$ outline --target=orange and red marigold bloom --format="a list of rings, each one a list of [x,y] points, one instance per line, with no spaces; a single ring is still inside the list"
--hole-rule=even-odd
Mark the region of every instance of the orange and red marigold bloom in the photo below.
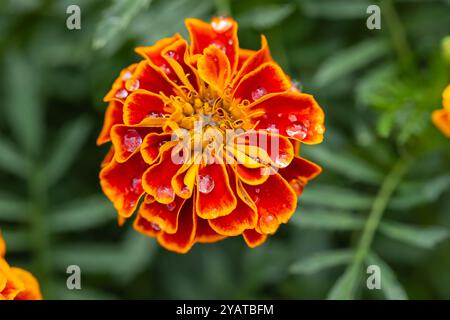
[[[99,145],[111,141],[112,146],[103,163],[100,178],[102,189],[115,206],[121,224],[137,211],[134,223],[135,229],[158,240],[163,247],[184,254],[197,242],[214,242],[229,236],[242,235],[249,247],[254,247],[264,242],[268,235],[275,233],[280,224],[288,221],[296,209],[297,199],[307,182],[321,172],[320,167],[298,156],[300,143],[314,144],[322,142],[324,130],[324,113],[311,95],[299,92],[288,77],[272,59],[266,40],[263,36],[261,49],[256,51],[239,48],[237,34],[237,23],[230,18],[213,18],[210,24],[196,19],[186,19],[186,25],[190,34],[190,45],[178,35],[160,40],[152,46],[135,49],[145,59],[123,70],[104,99],[108,104],[103,128],[97,141]],[[223,143],[221,137],[231,130],[238,133],[232,137],[233,145]],[[277,153],[269,148],[276,141]],[[200,150],[190,147],[197,144],[201,146]],[[174,160],[174,155],[180,155],[179,161]]]
[[[442,96],[443,96],[443,107],[444,108],[433,111],[432,116],[432,120],[436,127],[446,136],[450,138],[450,83],[445,89]]]
[[[42,298],[38,282],[31,273],[22,269],[10,266],[4,258],[6,251],[6,246],[1,234],[0,232],[0,300],[41,300]]]

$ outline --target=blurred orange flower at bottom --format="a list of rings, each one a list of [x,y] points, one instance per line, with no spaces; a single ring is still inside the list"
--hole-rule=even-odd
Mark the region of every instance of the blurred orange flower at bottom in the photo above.
[[[446,88],[443,93],[443,106],[444,108],[433,111],[432,116],[432,120],[435,126],[446,136],[450,138],[450,83]]]

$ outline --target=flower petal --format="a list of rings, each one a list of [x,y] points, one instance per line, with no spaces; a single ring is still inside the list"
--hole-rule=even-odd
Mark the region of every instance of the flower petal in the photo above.
[[[145,137],[151,133],[158,134],[155,132],[159,132],[162,130],[159,128],[139,126],[115,125],[111,131],[111,137],[112,143],[116,152],[115,155],[115,159],[120,163],[127,161],[130,157],[140,151],[140,147]]]
[[[197,177],[196,208],[198,216],[204,219],[212,219],[230,214],[236,207],[237,203],[236,198],[230,186],[229,178],[224,163],[214,163],[205,165],[205,164],[200,165]]]
[[[270,173],[270,168],[266,167],[254,168],[249,168],[241,164],[236,164],[236,173],[241,181],[242,181],[247,184],[254,185],[259,185],[267,181],[268,178]]]
[[[110,141],[110,133],[111,129],[114,125],[123,123],[123,103],[117,100],[113,100],[109,102],[105,115],[102,129],[97,139],[97,145],[101,145],[105,143]]]
[[[133,227],[135,230],[147,236],[152,237],[156,237],[160,234],[162,233],[161,229],[156,225],[150,222],[143,217],[142,217],[140,213],[138,211],[138,213],[135,220],[134,219]]]
[[[127,96],[128,96],[128,92],[125,87],[125,83],[131,78],[137,67],[139,65],[137,64],[133,64],[122,70],[118,78],[114,82],[111,89],[104,98],[104,102],[109,102],[115,100],[123,103]]]
[[[238,57],[239,45],[237,35],[237,23],[233,19],[226,17],[217,17],[212,19],[210,24],[197,19],[186,19],[185,23],[190,35],[191,45],[191,55],[199,54],[203,53],[203,50],[211,45],[216,46],[224,52],[228,58],[233,74],[236,69],[238,61]]]
[[[176,232],[178,228],[178,216],[181,208],[186,200],[181,198],[177,197],[172,203],[166,204],[162,204],[155,201],[144,201],[141,206],[139,210],[139,214],[149,222],[153,224],[153,229],[159,229],[167,233],[172,234]]]
[[[24,286],[24,290],[18,293],[14,300],[42,300],[42,296],[39,284],[35,277],[29,272],[20,268],[11,268],[12,273],[16,276],[23,282]]]
[[[162,233],[157,237],[159,243],[164,247],[169,250],[179,253],[185,253],[189,251],[193,245],[196,233],[197,225],[197,216],[194,209],[193,201],[186,201],[182,207],[179,213],[178,218],[178,225],[180,226],[174,234]]]
[[[302,192],[304,187],[307,183],[309,181],[313,179],[320,174],[322,170],[320,166],[310,161],[298,156],[296,156],[288,167],[280,169],[279,173],[281,174],[284,179],[288,182],[295,191],[298,197]]]
[[[284,179],[277,173],[273,173],[264,184],[256,186],[245,185],[244,187],[255,204],[258,210],[258,214],[259,218],[256,230],[261,233],[266,234],[273,234],[281,223],[287,223],[287,222],[295,211],[297,203],[297,197],[294,191]],[[278,195],[275,198],[274,195]]]
[[[126,101],[123,108],[123,117],[124,123],[128,125],[132,125],[141,123],[145,119],[153,119],[164,118],[168,112],[162,99],[159,95],[154,93],[143,90],[138,90],[130,95]]]
[[[434,110],[432,113],[432,120],[434,124],[445,136],[450,137],[450,111],[446,109],[440,109],[438,110]]]
[[[144,192],[142,187],[141,180],[142,175],[148,166],[143,160],[139,153],[137,153],[124,163],[119,163],[113,159],[110,164],[103,168],[100,173],[100,181],[103,191],[112,202],[119,214],[124,217],[130,217],[134,211],[140,199]]]
[[[126,86],[128,82],[133,90],[132,91],[139,89],[144,89],[157,94],[161,92],[168,96],[177,94],[176,88],[174,87],[174,83],[169,80],[165,73],[156,67],[151,65],[146,60],[142,60],[138,65],[131,79],[127,81]]]
[[[251,102],[261,99],[265,95],[272,93],[284,92],[292,87],[291,83],[279,66],[272,62],[268,62],[260,66],[255,70],[243,76],[236,86],[232,93],[234,101],[233,103],[239,103],[244,100]]]
[[[320,143],[323,139],[324,127],[324,113],[313,97],[313,96],[297,92],[285,92],[281,94],[268,95],[252,104],[248,107],[248,111],[258,115],[253,117],[252,122],[257,123],[256,130],[260,129],[279,132],[279,134],[305,143],[312,144]]]
[[[204,50],[204,54],[199,58],[197,62],[198,72],[202,80],[206,82],[210,87],[214,88],[217,92],[222,93],[230,80],[231,74],[230,65],[228,60],[225,54],[218,48],[214,46],[210,46]]]
[[[268,235],[259,233],[258,232],[252,229],[249,230],[245,230],[243,234],[243,237],[246,243],[250,248],[254,248],[262,244],[266,241]]]
[[[145,162],[149,164],[153,164],[157,159],[160,153],[160,148],[167,142],[171,141],[172,135],[168,133],[151,133],[146,135],[142,143],[141,148],[141,154]]]
[[[218,233],[213,229],[211,227],[208,223],[208,220],[197,218],[197,227],[195,239],[195,242],[202,243],[212,243],[216,242],[225,238],[225,236]]]

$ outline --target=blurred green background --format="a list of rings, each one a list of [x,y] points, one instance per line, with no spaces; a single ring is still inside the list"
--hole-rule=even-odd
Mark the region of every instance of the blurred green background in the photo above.
[[[328,298],[370,298],[450,299],[450,142],[430,122],[430,111],[441,107],[441,93],[449,81],[450,35],[450,1],[278,0],[153,0],[79,1],[0,0],[0,61],[1,65],[0,150],[0,223],[8,248],[7,259],[11,264],[29,269],[39,278],[45,297],[49,299],[81,299],[110,298],[133,299],[174,298],[188,299],[203,298],[278,298],[283,299]],[[100,130],[106,105],[102,99],[121,69],[139,59],[132,49],[138,45],[146,45],[177,32],[186,35],[183,20],[189,16],[208,20],[218,14],[231,15],[239,21],[240,47],[258,49],[261,32],[267,36],[274,57],[303,91],[314,95],[326,112],[326,139],[320,146],[303,146],[301,153],[324,167],[324,173],[309,185],[300,200],[297,214],[262,246],[254,250],[248,249],[241,238],[231,238],[216,244],[198,245],[186,256],[164,251],[152,240],[134,232],[130,223],[118,228],[115,211],[100,190],[98,179],[99,165],[108,147],[96,148],[95,139]],[[382,290],[367,290],[365,264],[378,264],[382,272]],[[80,265],[82,273],[82,291],[66,289],[66,267],[71,264]],[[381,31],[366,28],[367,8],[372,3],[381,7]],[[81,7],[81,30],[68,30],[66,9],[71,3]]]

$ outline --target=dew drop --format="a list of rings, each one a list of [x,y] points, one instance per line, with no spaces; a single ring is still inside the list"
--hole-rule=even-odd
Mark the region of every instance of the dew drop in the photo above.
[[[304,125],[298,124],[294,124],[290,126],[289,126],[286,128],[286,132],[288,136],[296,138],[302,140],[307,137],[307,129]]]
[[[218,48],[224,53],[226,54],[226,48],[222,42],[218,41],[214,41],[210,44]],[[213,57],[214,62],[217,62],[217,57]]]
[[[215,183],[213,179],[210,175],[199,175],[198,178],[198,184],[199,192],[206,194],[210,193],[214,188],[215,187]]]
[[[293,122],[297,122],[298,120],[296,115],[292,113],[288,115],[288,117],[289,121]]]
[[[126,71],[122,76],[122,80],[125,81],[131,78],[132,77],[132,73],[130,71]]]
[[[271,214],[266,214],[262,216],[261,215],[260,222],[261,231],[265,233],[270,233],[274,231],[278,226],[278,222],[275,216]]]
[[[131,79],[125,82],[125,88],[129,91],[134,91],[138,89],[140,84],[139,80],[135,79]]]
[[[142,182],[141,178],[134,177],[131,182],[130,185],[130,192],[137,194],[143,193],[142,192]]]
[[[222,17],[217,17],[219,18],[214,18],[211,23],[211,25],[214,31],[218,33],[224,33],[228,31],[232,26],[232,24],[230,20],[226,18]]]
[[[161,228],[158,224],[154,223],[151,222],[150,225],[152,229],[156,231],[160,231],[161,229]]]
[[[188,195],[190,192],[189,188],[186,186],[185,186],[180,190],[180,194],[184,195]]]
[[[161,68],[163,72],[167,75],[169,75],[173,72],[172,71],[169,67],[169,66],[165,64],[161,64],[160,68]]]
[[[115,97],[121,99],[125,99],[128,95],[128,94],[127,90],[126,90],[122,88],[123,89],[120,89],[116,92]]]
[[[277,114],[278,118],[281,118],[283,116],[283,112],[282,114],[281,112]]]
[[[325,131],[325,127],[321,124],[316,124],[315,128],[314,128],[316,132],[316,133],[321,134],[323,134]]]
[[[168,50],[170,51],[166,52],[165,56],[169,58],[171,58],[175,60],[179,60],[179,54],[176,52],[172,50]]]
[[[147,118],[163,118],[164,116],[164,114],[162,113],[154,112],[150,112],[147,116]]]
[[[174,192],[172,188],[167,186],[159,186],[156,192],[157,196],[157,198],[173,198],[174,196]]]
[[[283,168],[289,165],[288,158],[289,157],[285,154],[281,154],[276,157],[275,162],[277,165]]]
[[[174,201],[166,205],[168,211],[172,211],[170,212],[174,211],[177,206],[176,201]]]
[[[267,92],[267,90],[263,87],[259,87],[252,91],[252,98],[254,101],[259,99],[264,96]]]
[[[130,153],[134,152],[142,143],[142,138],[138,131],[134,129],[128,129],[124,136],[123,137],[123,146],[126,151]]]

